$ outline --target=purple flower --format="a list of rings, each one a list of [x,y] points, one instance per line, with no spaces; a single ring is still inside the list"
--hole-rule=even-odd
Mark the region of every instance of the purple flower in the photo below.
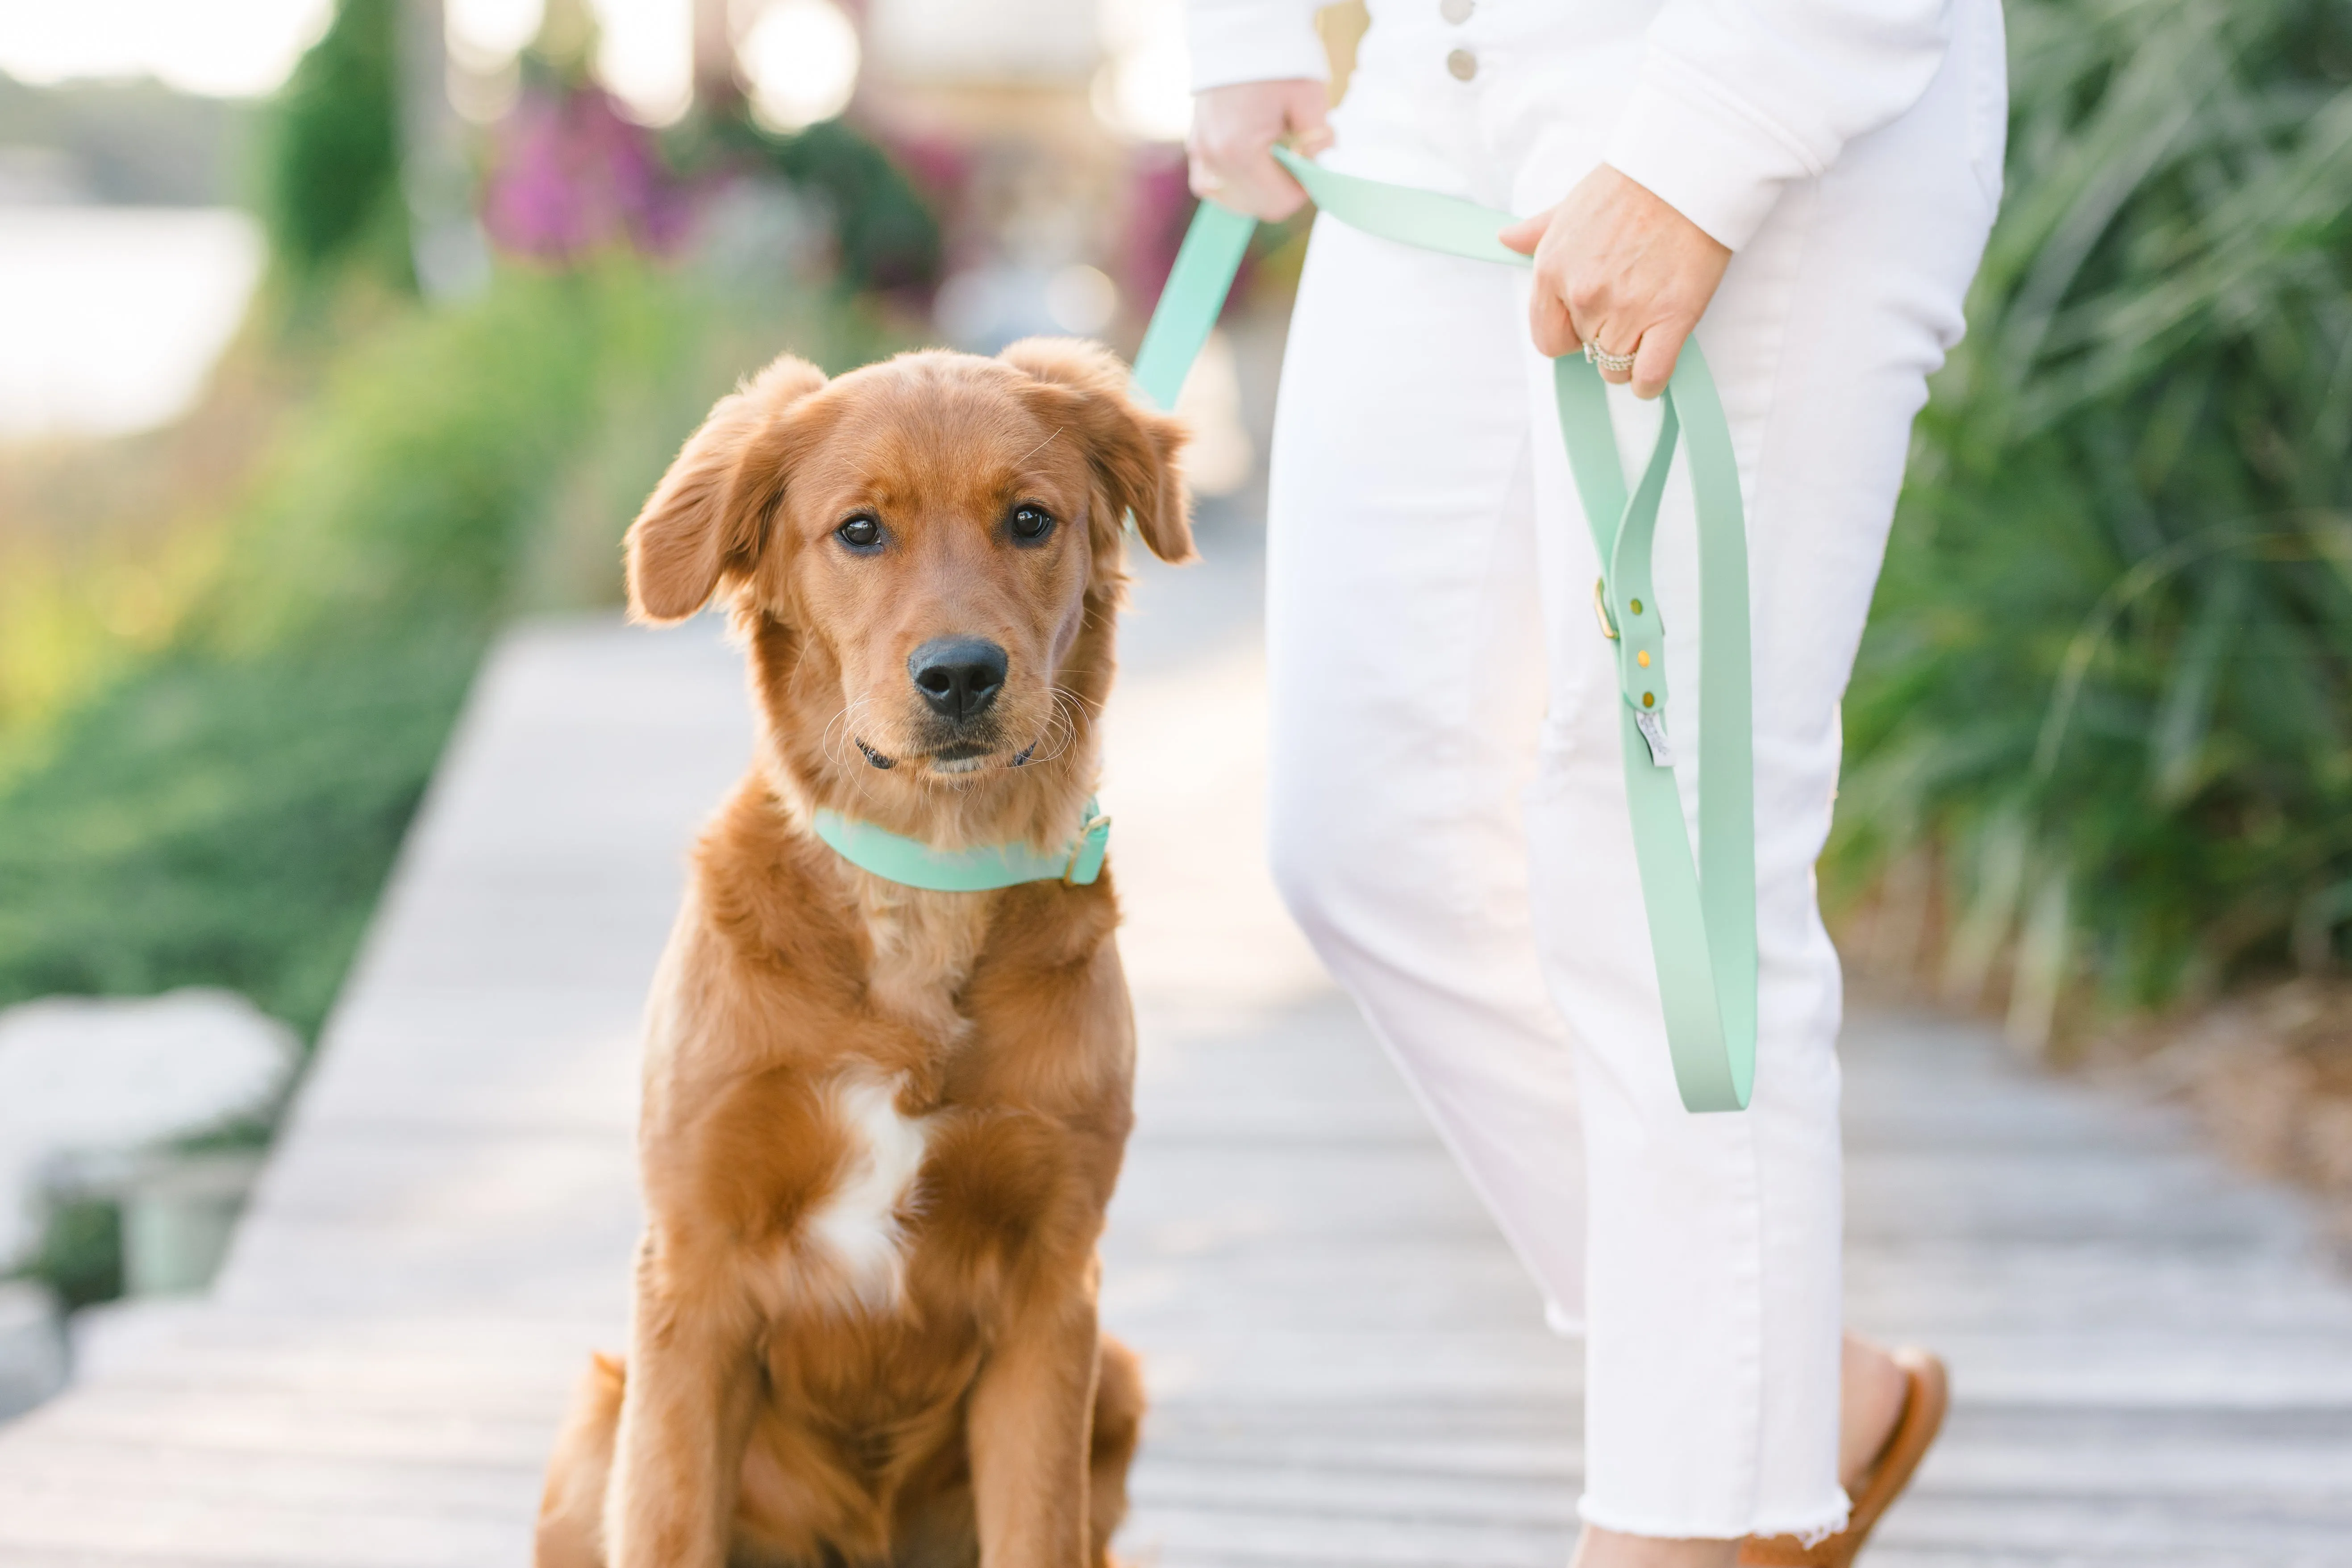
[[[692,224],[690,191],[663,163],[651,132],[622,116],[611,97],[592,84],[562,89],[529,89],[498,129],[484,198],[483,224],[495,245],[507,253],[556,264],[571,263],[620,245],[655,255],[672,255],[683,246]]]

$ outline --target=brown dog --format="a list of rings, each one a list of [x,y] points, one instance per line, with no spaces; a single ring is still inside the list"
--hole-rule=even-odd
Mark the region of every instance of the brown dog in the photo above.
[[[1144,1403],[1132,1355],[1097,1331],[1097,1242],[1129,1126],[1133,1040],[1109,883],[1037,882],[985,893],[920,891],[858,870],[809,831],[821,807],[947,848],[1021,839],[1048,849],[1076,836],[1097,771],[1094,722],[1110,681],[1126,513],[1161,559],[1192,554],[1177,422],[1129,401],[1124,367],[1090,344],[1033,339],[994,359],[915,353],[834,380],[787,356],[714,408],[633,525],[626,544],[632,614],[655,624],[681,620],[722,594],[749,651],[762,740],[752,769],[708,829],[649,1005],[640,1148],[649,1223],[638,1254],[627,1364],[598,1358],[551,1461],[537,1540],[541,1568],[875,1563],[1077,1568],[1105,1563]]]

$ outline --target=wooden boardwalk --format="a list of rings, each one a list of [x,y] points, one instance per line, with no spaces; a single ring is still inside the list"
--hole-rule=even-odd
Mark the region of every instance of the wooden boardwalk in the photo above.
[[[740,764],[748,737],[733,658],[707,629],[656,636],[600,624],[531,627],[509,637],[486,675],[226,1271],[209,1300],[120,1311],[88,1335],[81,1380],[70,1394],[0,1432],[0,1566],[18,1568],[486,1568],[523,1563],[542,1455],[587,1350],[617,1343],[637,1211],[630,1161],[635,1015],[673,907],[686,838]],[[1264,711],[1243,584],[1208,577],[1149,584],[1114,723],[1110,790],[1144,1039],[1139,1131],[1107,1245],[1106,1319],[1147,1355],[1155,1396],[1125,1549],[1155,1568],[1559,1568],[1570,1544],[1580,1459],[1578,1349],[1544,1331],[1536,1299],[1349,1009],[1320,982],[1256,868],[1255,753]],[[2294,1201],[2222,1173],[2174,1118],[2026,1073],[1974,1026],[1864,1014],[1849,1034],[1853,1321],[1948,1352],[1959,1396],[1948,1437],[1869,1560],[1882,1568],[2011,1564],[2280,1568],[2352,1564],[2352,1285],[2323,1261]]]

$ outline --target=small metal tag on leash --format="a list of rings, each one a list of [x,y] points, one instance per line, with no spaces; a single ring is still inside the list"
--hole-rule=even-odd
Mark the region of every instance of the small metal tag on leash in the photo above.
[[[1675,760],[1661,714],[1650,710],[1633,709],[1633,719],[1648,747],[1653,763],[1658,767],[1669,769],[1675,767]]]

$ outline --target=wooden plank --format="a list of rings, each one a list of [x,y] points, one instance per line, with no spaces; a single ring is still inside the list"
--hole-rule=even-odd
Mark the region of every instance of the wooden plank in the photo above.
[[[264,1563],[291,1568],[481,1568],[482,1564],[526,1563],[530,1554],[530,1529],[513,1518],[443,1514],[418,1510],[413,1500],[364,1513],[340,1507],[311,1510],[275,1498],[251,1506],[215,1498],[118,1494],[115,1507],[96,1510],[83,1499],[59,1499],[50,1507],[30,1497],[8,1498],[5,1540],[12,1564],[19,1553],[102,1552],[206,1568]]]
[[[182,1506],[215,1502],[247,1508],[283,1507],[308,1512],[337,1510],[357,1514],[423,1510],[436,1516],[475,1515],[492,1521],[509,1520],[516,1488],[536,1484],[541,1466],[507,1467],[460,1457],[404,1462],[379,1455],[348,1458],[307,1454],[269,1455],[161,1443],[142,1447],[54,1441],[0,1478],[0,1514],[35,1507],[106,1511],[130,1489]]]

